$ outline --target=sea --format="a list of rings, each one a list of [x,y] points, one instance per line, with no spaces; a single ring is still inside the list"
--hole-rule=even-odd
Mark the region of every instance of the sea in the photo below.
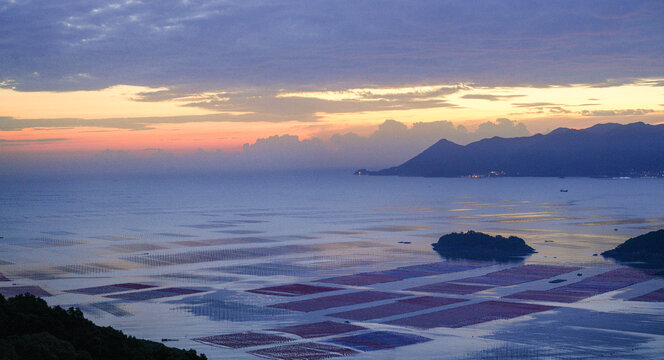
[[[652,270],[635,269],[600,255],[634,236],[664,228],[664,179],[524,178],[431,178],[354,176],[348,171],[313,171],[307,172],[254,173],[0,179],[0,294],[7,296],[28,292],[42,297],[51,305],[79,307],[94,323],[119,329],[130,335],[204,353],[209,359],[318,359],[344,357],[351,359],[591,359],[600,358],[651,359],[664,357],[664,278]],[[431,247],[443,234],[469,230],[523,238],[537,253],[506,263],[444,258]]]

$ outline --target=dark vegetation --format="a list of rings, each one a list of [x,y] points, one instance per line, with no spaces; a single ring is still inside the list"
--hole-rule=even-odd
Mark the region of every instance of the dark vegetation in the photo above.
[[[629,239],[615,248],[604,252],[601,255],[607,258],[612,258],[621,262],[629,263],[634,266],[639,267],[644,267],[657,268],[664,267],[664,229],[654,231]]]
[[[434,250],[445,258],[456,259],[462,258],[467,259],[495,261],[511,261],[520,260],[521,257],[529,255],[536,251],[526,244],[524,240],[514,236],[504,237],[499,235],[493,236],[479,232],[469,231],[465,233],[457,232],[447,234],[439,238],[438,242],[433,244]]]
[[[0,360],[88,360],[92,359],[107,360],[189,360],[206,359],[205,355],[198,355],[193,349],[188,351],[167,347],[160,343],[139,339],[125,335],[121,332],[110,327],[100,327],[85,318],[79,309],[71,308],[66,310],[58,306],[50,308],[45,301],[30,294],[25,294],[6,299],[0,294]]]
[[[595,177],[642,176],[663,176],[664,167],[664,125],[649,125],[642,123],[635,123],[624,125],[610,123],[579,130],[560,128],[545,135],[538,134],[533,136],[516,138],[488,138],[463,146],[443,139],[413,158],[398,166],[378,171],[358,170],[363,175],[386,175],[440,177],[486,176],[536,176],[540,177],[579,176]]]

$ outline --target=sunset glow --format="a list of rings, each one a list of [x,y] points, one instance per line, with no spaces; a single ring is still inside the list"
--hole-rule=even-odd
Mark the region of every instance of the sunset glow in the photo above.
[[[408,150],[390,161],[398,162],[436,141],[435,136],[462,143],[498,135],[506,137],[545,133],[559,127],[582,128],[601,123],[664,123],[664,62],[661,51],[660,4],[646,1],[617,5],[556,7],[527,4],[515,11],[492,3],[476,7],[451,4],[412,4],[406,8],[390,1],[376,18],[374,8],[366,3],[299,8],[280,2],[267,12],[265,7],[251,2],[245,5],[182,2],[154,5],[131,1],[109,4],[89,4],[74,8],[61,5],[48,9],[13,1],[0,6],[10,32],[0,50],[3,67],[0,82],[0,160],[19,163],[14,157],[71,156],[109,150],[135,153],[156,151],[181,155],[205,152],[241,153],[259,143],[265,157],[307,156],[313,146],[330,156],[349,153],[336,160],[339,165],[352,153],[371,162],[376,153],[386,153],[397,138]],[[322,162],[311,158],[310,163],[318,167]],[[364,13],[362,22],[354,18]]]
[[[371,88],[291,93],[282,91],[271,97],[277,112],[281,106],[298,106],[299,100],[315,99],[321,101],[321,112],[310,106],[315,121],[301,121],[295,116],[291,121],[275,122],[258,121],[263,108],[240,107],[232,98],[219,97],[224,91],[194,94],[158,101],[138,100],[141,95],[166,91],[170,89],[129,86],[119,86],[93,91],[49,92],[22,92],[10,89],[0,89],[0,98],[6,106],[7,115],[19,124],[23,121],[42,120],[39,125],[0,131],[0,138],[13,142],[0,143],[5,151],[91,151],[108,149],[133,150],[152,148],[177,152],[193,151],[200,148],[207,150],[239,151],[244,144],[277,134],[297,135],[301,138],[327,137],[332,133],[343,134],[363,127],[371,129],[387,119],[394,119],[407,124],[446,120],[472,128],[481,122],[504,118],[521,121],[533,132],[545,132],[559,126],[580,128],[592,123],[643,121],[649,123],[660,122],[663,114],[661,83],[664,79],[636,79],[632,83],[615,85],[585,84],[543,87],[484,87],[471,84],[462,84],[393,88]],[[112,120],[99,127],[94,120],[115,119],[138,123],[149,123],[148,127],[139,131],[114,127]],[[359,103],[369,103],[368,107],[348,112],[327,112],[328,104],[355,107]],[[229,111],[220,111],[207,107],[210,97],[222,100]],[[257,119],[247,122],[239,120],[245,114],[255,114]],[[36,139],[61,139],[57,141],[30,142]],[[73,126],[63,119],[80,119]],[[284,118],[288,117],[289,108],[284,110]],[[282,105],[282,98],[291,101]]]

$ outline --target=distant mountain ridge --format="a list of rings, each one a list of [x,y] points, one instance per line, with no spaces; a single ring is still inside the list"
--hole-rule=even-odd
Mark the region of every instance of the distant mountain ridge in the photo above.
[[[464,146],[442,139],[413,158],[398,166],[376,171],[359,170],[356,174],[434,177],[495,176],[522,176],[545,177],[574,176],[589,177],[650,176],[664,176],[664,125],[650,125],[640,122],[624,125],[613,123],[600,124],[581,130],[559,128],[545,135],[539,134],[527,137],[513,138],[504,138],[496,137],[484,139]]]

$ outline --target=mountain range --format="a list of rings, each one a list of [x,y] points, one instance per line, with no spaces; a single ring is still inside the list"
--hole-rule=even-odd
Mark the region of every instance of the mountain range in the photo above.
[[[664,124],[654,125],[638,122],[624,125],[613,123],[600,124],[584,129],[559,128],[545,135],[539,134],[527,137],[509,138],[493,137],[474,142],[464,146],[442,139],[419,154],[401,165],[377,171],[357,170],[356,175],[390,175],[431,177],[522,176],[545,177],[575,176],[582,177],[659,176],[664,176]]]

